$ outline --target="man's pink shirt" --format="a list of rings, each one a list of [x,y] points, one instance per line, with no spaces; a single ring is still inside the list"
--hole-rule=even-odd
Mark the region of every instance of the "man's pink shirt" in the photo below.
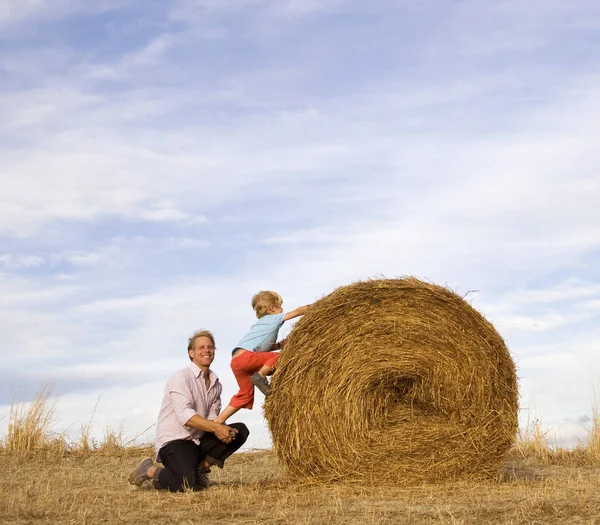
[[[155,441],[155,448],[158,462],[160,460],[158,454],[162,446],[173,440],[194,440],[197,444],[205,432],[185,426],[185,424],[192,416],[197,415],[207,419],[215,419],[221,411],[221,400],[222,386],[216,374],[209,369],[210,387],[206,388],[204,372],[193,362],[189,366],[174,373],[169,379],[165,387],[163,399],[159,413]]]

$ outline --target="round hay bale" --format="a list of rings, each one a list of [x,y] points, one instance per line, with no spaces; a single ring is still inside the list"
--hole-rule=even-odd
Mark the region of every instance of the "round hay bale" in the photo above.
[[[462,298],[448,289],[410,277],[406,278],[371,280],[341,287],[318,301],[297,324],[287,339],[272,380],[272,393],[265,403],[265,412],[277,456],[290,476],[326,481],[339,479],[375,483],[409,483],[496,474],[517,433],[518,393],[515,365],[502,338],[488,321]]]

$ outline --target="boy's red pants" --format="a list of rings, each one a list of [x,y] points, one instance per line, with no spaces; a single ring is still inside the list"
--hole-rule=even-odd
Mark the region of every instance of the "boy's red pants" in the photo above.
[[[279,358],[279,352],[253,352],[247,350],[231,360],[231,368],[239,386],[239,392],[233,396],[229,404],[230,406],[238,408],[245,408],[252,409],[254,400],[254,386],[250,379],[252,375],[265,365],[273,367]]]

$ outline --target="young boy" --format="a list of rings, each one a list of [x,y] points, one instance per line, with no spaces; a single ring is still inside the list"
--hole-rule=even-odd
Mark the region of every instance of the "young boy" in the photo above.
[[[231,367],[239,386],[239,391],[231,400],[229,404],[214,421],[218,423],[223,423],[232,415],[242,408],[252,409],[253,405],[255,385],[267,397],[270,393],[270,387],[266,376],[271,374],[279,357],[279,353],[273,351],[282,349],[282,343],[277,343],[278,331],[284,322],[306,313],[310,305],[300,307],[287,313],[283,313],[283,300],[279,294],[271,291],[261,291],[253,296],[252,305],[258,320],[234,349],[232,355]]]

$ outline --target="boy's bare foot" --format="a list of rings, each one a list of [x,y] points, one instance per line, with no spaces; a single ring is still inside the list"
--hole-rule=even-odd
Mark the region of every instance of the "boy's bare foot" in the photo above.
[[[271,392],[270,387],[268,380],[257,372],[250,377],[251,382],[266,396],[270,395]]]

